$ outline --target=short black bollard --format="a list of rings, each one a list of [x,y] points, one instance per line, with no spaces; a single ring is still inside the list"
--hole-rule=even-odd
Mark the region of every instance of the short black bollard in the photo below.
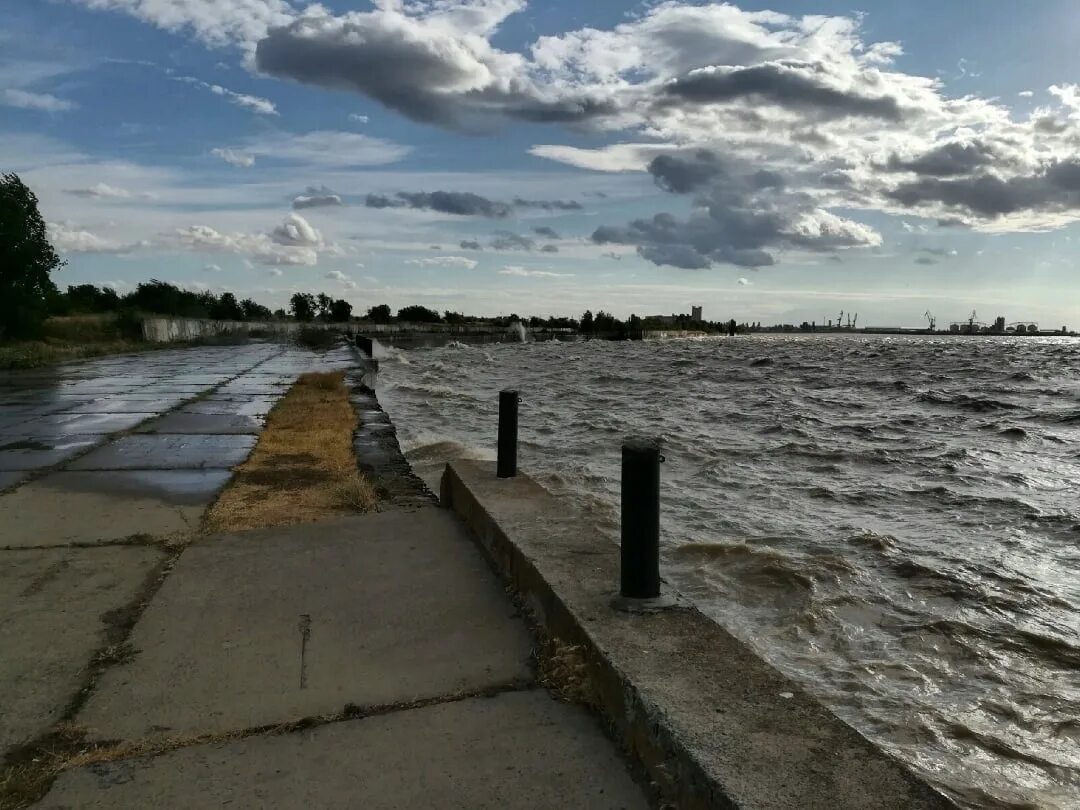
[[[497,465],[497,478],[509,478],[517,475],[518,407],[520,399],[517,390],[502,390],[499,396],[498,448]]]
[[[622,447],[621,512],[621,597],[629,599],[657,599],[660,595],[659,550],[659,498],[660,476],[659,466],[662,458],[658,439],[628,439]]]

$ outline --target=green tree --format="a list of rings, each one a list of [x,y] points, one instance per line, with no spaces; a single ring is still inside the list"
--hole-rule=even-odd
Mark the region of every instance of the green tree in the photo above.
[[[350,320],[352,313],[352,305],[347,301],[342,299],[338,299],[333,301],[330,307],[330,321],[337,323],[344,323]]]
[[[270,309],[257,303],[251,297],[240,301],[240,306],[246,320],[259,321],[271,320],[272,315]],[[284,311],[281,315],[284,316]]]
[[[245,320],[245,314],[243,309],[232,292],[224,292],[215,303],[211,312],[213,318],[219,320]]]
[[[385,304],[370,307],[365,318],[374,323],[384,324],[392,322],[392,312],[390,307]]]
[[[411,305],[398,310],[397,317],[399,321],[421,323],[440,323],[442,319],[438,312],[419,305]]]
[[[100,288],[90,284],[85,284],[74,286],[68,286],[64,296],[67,313],[76,314],[87,314],[114,311],[120,307],[120,299],[116,291],[107,287]]]
[[[314,296],[309,293],[293,293],[290,299],[290,312],[297,321],[308,322],[314,320],[316,312],[316,305]]]
[[[320,320],[327,321],[331,319],[331,309],[333,301],[326,293],[321,293],[316,296],[316,310],[317,316]]]
[[[49,304],[59,296],[49,274],[64,265],[49,241],[45,223],[39,211],[37,198],[15,173],[0,175],[0,338],[23,338],[37,335],[48,312]]]
[[[594,317],[591,310],[587,310],[582,316],[580,323],[580,332],[586,334],[591,334],[594,330]]]

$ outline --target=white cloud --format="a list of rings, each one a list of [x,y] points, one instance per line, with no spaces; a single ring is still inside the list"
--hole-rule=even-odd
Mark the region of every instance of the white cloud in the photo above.
[[[285,133],[271,133],[254,137],[245,142],[242,151],[255,156],[316,166],[339,167],[382,165],[397,162],[410,153],[411,147],[385,140],[355,133],[338,131],[315,131],[300,135]]]
[[[594,149],[557,145],[534,145],[527,151],[534,156],[556,161],[580,168],[606,172],[643,171],[651,160],[658,155],[676,149],[676,145],[629,143],[621,143]]]
[[[153,199],[157,196],[150,192],[133,193],[126,189],[109,185],[102,182],[89,187],[69,189],[65,189],[65,193],[78,197],[96,199]]]
[[[741,286],[752,286],[752,282],[745,277],[741,277],[737,279],[737,284]]]
[[[1024,98],[1030,98],[1034,96],[1034,92],[1030,90],[1026,90],[1018,92],[1017,96]]]
[[[231,165],[239,167],[248,168],[254,165],[255,159],[252,155],[239,151],[228,148],[213,148],[210,153],[216,157]]]
[[[319,187],[308,187],[304,194],[296,196],[293,200],[292,207],[298,210],[303,209],[327,207],[339,207],[344,205],[342,197],[323,185]]]
[[[165,241],[173,246],[197,252],[223,252],[246,256],[263,265],[314,266],[318,261],[318,249],[312,244],[283,244],[265,233],[223,233],[207,225],[193,225],[176,231],[175,235]],[[289,222],[280,227],[287,229]]]
[[[472,270],[478,265],[477,261],[466,257],[456,256],[436,256],[410,259],[406,260],[405,264],[428,267],[436,266],[453,267]]]
[[[283,271],[279,269],[275,268],[271,268],[266,271],[269,276],[276,277],[280,277],[283,275]]]
[[[239,93],[228,89],[220,85],[209,83],[193,77],[185,76],[177,76],[174,80],[200,87],[226,99],[231,103],[235,105],[263,115],[278,115],[276,107],[270,100],[256,96]]]
[[[73,102],[45,93],[37,93],[14,88],[9,88],[0,93],[0,104],[17,108],[50,112],[63,112],[76,109],[78,105]]]
[[[208,264],[203,267],[204,272],[218,273],[222,272],[222,268],[216,264]]]
[[[341,271],[335,270],[326,273],[325,278],[341,282],[346,282],[350,280],[346,274]]]
[[[205,43],[215,47],[230,44],[252,44],[267,33],[271,27],[286,24],[295,16],[296,10],[285,0],[72,0],[89,8],[124,12],[169,32],[189,32]]]
[[[369,116],[365,115],[357,114],[353,113],[348,116],[349,120],[357,122],[363,124],[369,123]]]
[[[101,237],[84,228],[69,222],[48,222],[47,227],[50,240],[56,249],[65,253],[102,253],[125,254],[142,247],[146,247],[148,243],[142,242],[125,243]]]
[[[218,85],[209,85],[209,89],[215,94],[226,98],[232,103],[238,106],[249,109],[257,113],[265,115],[278,115],[275,104],[264,98],[235,92]]]
[[[277,244],[296,247],[319,247],[323,245],[323,239],[321,233],[307,222],[303,217],[295,213],[287,215],[283,223],[272,230],[270,236]]]
[[[518,265],[507,265],[497,272],[501,275],[520,277],[555,278],[567,278],[574,277],[574,274],[567,274],[548,271],[536,270],[531,270]]]

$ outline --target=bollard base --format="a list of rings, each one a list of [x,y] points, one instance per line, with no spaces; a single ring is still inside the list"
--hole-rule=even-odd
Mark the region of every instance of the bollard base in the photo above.
[[[650,614],[674,609],[687,608],[688,604],[678,594],[661,592],[660,596],[653,598],[639,598],[625,597],[619,594],[614,597],[610,603],[613,609],[622,612],[637,614]]]

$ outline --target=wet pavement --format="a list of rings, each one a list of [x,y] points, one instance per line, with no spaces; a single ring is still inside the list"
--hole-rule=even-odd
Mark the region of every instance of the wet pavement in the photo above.
[[[92,488],[99,493],[107,493],[113,470],[144,471],[141,475],[124,477],[123,494],[168,495],[169,481],[156,471],[183,470],[227,470],[244,461],[253,447],[269,410],[302,372],[348,367],[354,360],[346,348],[319,354],[277,344],[244,345],[190,348],[107,358],[44,369],[0,374],[0,490],[10,490],[20,483],[57,494],[68,490],[62,471],[92,471],[100,474],[101,481]],[[5,504],[17,501],[0,494],[0,546],[11,544],[4,527],[11,515]],[[207,504],[218,489],[205,488]],[[137,480],[146,482],[143,493],[135,492]],[[103,539],[92,536],[94,528],[88,527],[87,542]],[[228,476],[210,476],[219,486]]]

